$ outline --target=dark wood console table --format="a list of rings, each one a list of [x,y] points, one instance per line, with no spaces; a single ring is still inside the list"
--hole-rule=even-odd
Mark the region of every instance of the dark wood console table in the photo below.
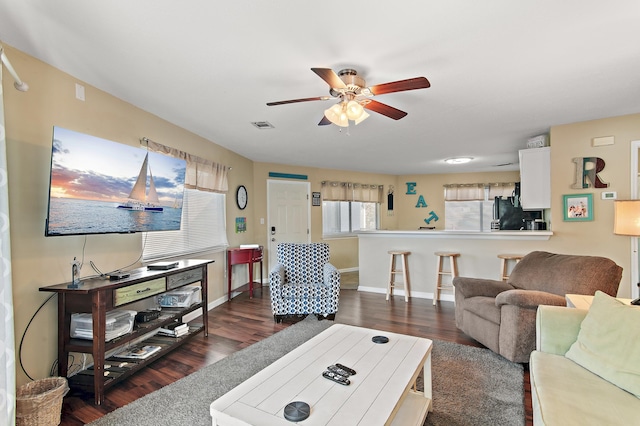
[[[67,377],[69,352],[88,353],[92,354],[94,364],[90,375],[77,374],[69,378],[70,386],[93,392],[96,406],[103,403],[105,390],[177,347],[198,333],[204,332],[204,336],[208,336],[207,291],[207,266],[214,260],[180,260],[177,267],[167,270],[149,270],[145,267],[132,270],[129,277],[119,280],[112,280],[101,278],[83,280],[79,288],[69,288],[69,283],[40,287],[40,291],[58,293],[58,372],[60,376]],[[158,319],[135,325],[133,331],[105,343],[106,312],[194,283],[201,283],[201,302],[182,308],[163,308]],[[105,353],[122,346],[128,342],[141,338],[159,328],[169,324],[196,310],[202,310],[202,324],[190,325],[188,334],[179,338],[169,337],[153,342],[163,348],[146,359],[128,363],[128,367],[116,373],[105,371]],[[92,313],[93,340],[85,340],[70,337],[71,317],[72,313]]]
[[[256,248],[230,248],[227,250],[228,300],[231,300],[231,295],[232,291],[231,287],[232,283],[232,266],[240,264],[248,264],[249,278],[249,282],[246,284],[233,290],[243,292],[248,291],[251,299],[253,297],[254,283],[261,287],[263,282],[263,247],[261,246]],[[260,282],[254,282],[253,275],[254,264],[259,262],[260,266]]]

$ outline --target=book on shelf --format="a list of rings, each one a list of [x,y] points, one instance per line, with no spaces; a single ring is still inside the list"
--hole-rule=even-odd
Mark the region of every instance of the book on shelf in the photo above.
[[[158,329],[158,334],[175,337],[179,337],[185,335],[189,333],[189,325],[181,322],[176,322],[165,325],[164,327]]]
[[[162,348],[160,346],[148,345],[141,344],[137,345],[131,346],[121,352],[115,355],[115,357],[122,358],[141,359],[145,359],[157,352]]]

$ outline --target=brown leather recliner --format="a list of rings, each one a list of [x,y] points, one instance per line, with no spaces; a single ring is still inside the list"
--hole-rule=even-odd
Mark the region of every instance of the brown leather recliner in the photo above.
[[[540,251],[534,251],[523,257],[514,268],[507,282],[485,279],[457,277],[452,281],[455,288],[455,325],[465,333],[493,351],[514,362],[527,363],[531,352],[535,349],[536,331],[536,314],[538,305],[566,305],[565,294],[579,294],[594,295],[597,289],[615,297],[622,277],[622,268],[611,260],[603,257],[557,254]]]

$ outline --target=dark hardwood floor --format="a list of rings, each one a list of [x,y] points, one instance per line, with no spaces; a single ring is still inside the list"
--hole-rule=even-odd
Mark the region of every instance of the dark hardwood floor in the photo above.
[[[270,300],[267,288],[255,292],[253,300],[245,293],[209,312],[209,337],[197,336],[173,352],[160,359],[108,391],[104,403],[100,406],[94,406],[92,396],[70,392],[64,400],[61,425],[68,426],[84,425],[116,409],[198,370],[271,335],[295,323],[296,318],[276,325],[271,314]],[[455,327],[453,302],[439,302],[435,307],[429,299],[410,299],[408,304],[398,295],[387,303],[384,295],[359,292],[355,290],[342,290],[340,297],[340,306],[336,322],[481,347],[476,341],[466,336]],[[525,405],[527,425],[532,425],[531,399],[528,369],[525,367]]]

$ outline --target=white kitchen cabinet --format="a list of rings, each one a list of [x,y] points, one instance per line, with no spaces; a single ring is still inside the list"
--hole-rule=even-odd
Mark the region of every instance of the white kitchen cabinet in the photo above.
[[[550,147],[543,147],[520,150],[519,153],[521,188],[520,197],[521,205],[524,210],[545,209],[551,207],[551,198]]]

